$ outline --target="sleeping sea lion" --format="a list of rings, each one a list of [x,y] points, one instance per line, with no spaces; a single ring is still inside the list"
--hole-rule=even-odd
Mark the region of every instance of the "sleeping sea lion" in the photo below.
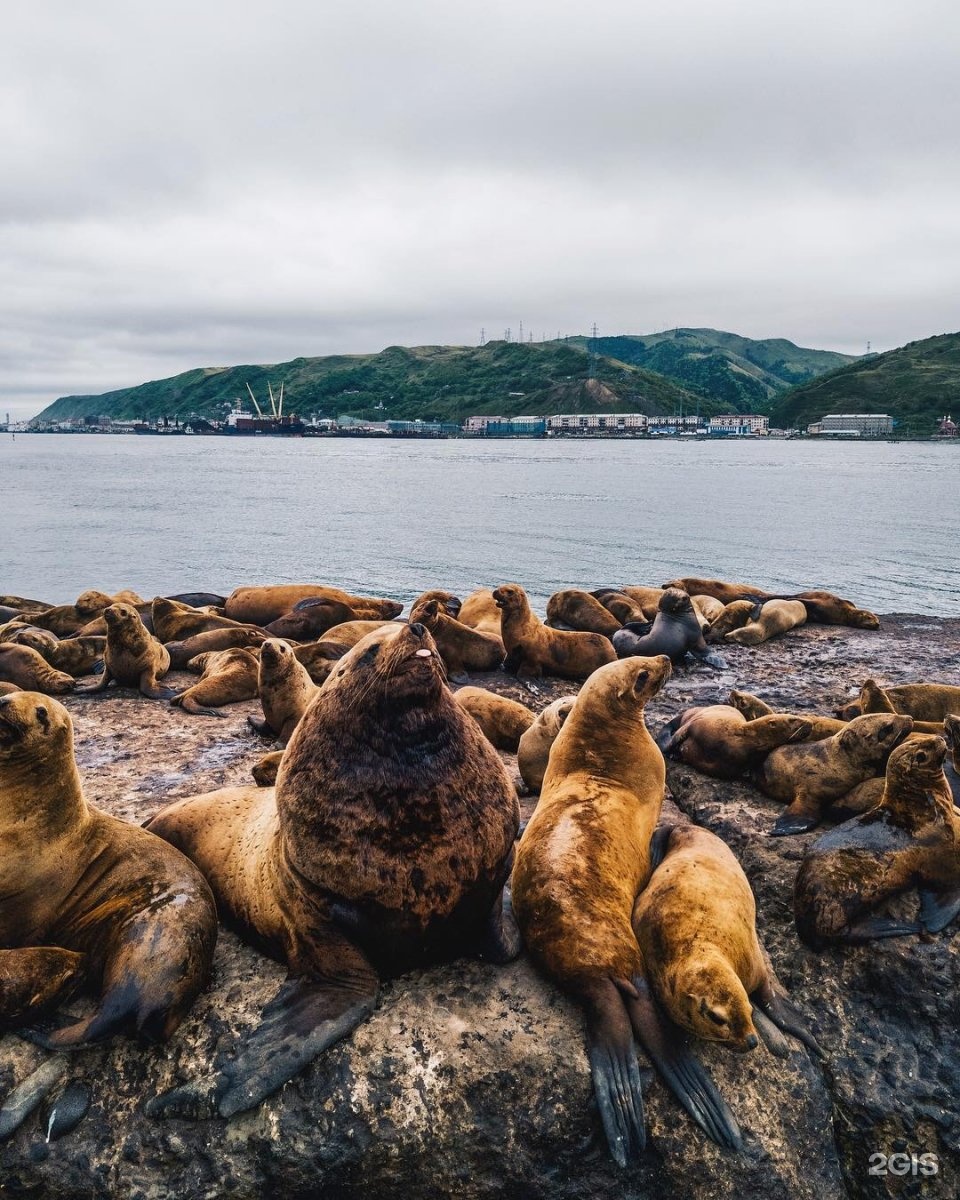
[[[517,584],[504,584],[493,592],[494,600],[501,613],[501,633],[506,653],[505,670],[517,676],[539,677],[545,674],[570,679],[586,679],[596,668],[617,659],[611,641],[600,634],[557,630],[546,627],[531,610],[525,591]]]
[[[943,684],[908,684],[883,688],[875,679],[867,679],[862,686],[858,703],[859,713],[866,714],[880,712],[895,712],[914,717],[916,729],[919,723],[926,725],[940,725],[948,714],[960,714],[960,687]],[[920,731],[941,734],[943,729],[925,728]]]
[[[196,634],[181,641],[168,642],[166,647],[170,657],[172,670],[185,669],[190,661],[205,653],[237,648],[256,649],[265,641],[267,636],[263,630],[253,626],[237,626],[230,628],[219,628]]]
[[[107,629],[103,672],[96,683],[77,690],[77,695],[89,695],[105,691],[112,680],[119,686],[137,688],[141,694],[150,699],[170,699],[174,692],[158,682],[170,668],[170,655],[164,646],[145,627],[135,607],[125,604],[114,604],[105,609],[103,615]]]
[[[525,786],[533,793],[540,793],[548,762],[550,751],[558,735],[575,704],[578,697],[571,695],[555,700],[540,712],[520,739],[517,751],[518,769]]]
[[[25,690],[41,692],[50,695],[66,694],[74,690],[76,682],[73,677],[52,667],[41,654],[29,646],[12,643],[0,643],[0,680]]]
[[[803,712],[779,714],[793,716],[810,725],[810,731],[803,741],[817,741],[827,737],[831,737],[840,732],[849,723],[839,719],[821,714]],[[743,714],[749,722],[763,716],[775,715],[774,709],[752,694],[736,690],[731,690],[728,703]]]
[[[91,590],[81,594],[73,605],[62,605],[48,608],[42,611],[24,612],[24,616],[29,618],[29,623],[53,633],[59,637],[68,636],[77,632],[86,624],[100,615],[104,609],[114,602],[112,597],[102,592]]]
[[[622,625],[603,604],[589,593],[578,589],[568,589],[554,593],[549,599],[546,608],[546,623],[554,627],[566,628],[576,631],[596,633],[611,637]]]
[[[37,1017],[71,997],[83,981],[84,955],[58,947],[39,946],[26,949],[0,949],[0,1034]]]
[[[319,643],[332,643],[351,648],[369,634],[385,626],[399,627],[402,623],[391,620],[353,620],[333,627],[319,638]]]
[[[251,586],[237,588],[227,597],[224,605],[225,615],[236,621],[264,626],[284,615],[302,601],[314,599],[329,600],[349,606],[357,619],[389,620],[401,613],[404,605],[392,600],[355,596],[340,589],[324,585],[302,584]]]
[[[265,631],[270,637],[304,641],[314,641],[335,626],[357,619],[357,614],[351,606],[342,602],[321,597],[303,600],[293,608],[265,626]]]
[[[495,748],[516,754],[522,736],[535,720],[535,714],[523,704],[483,688],[468,686],[459,688],[454,694],[455,701],[476,720],[484,734]]]
[[[172,698],[170,702],[191,714],[226,717],[218,706],[253,699],[258,695],[259,660],[255,651],[242,648],[231,648],[226,650],[206,652],[192,659],[188,665],[190,670],[201,670],[200,681]]]
[[[787,715],[770,715],[748,721],[739,710],[724,704],[684,710],[661,730],[657,737],[657,743],[665,757],[677,760],[715,778],[730,780],[741,778],[775,748],[807,739],[811,727],[804,718]]]
[[[75,637],[59,639],[52,633],[31,628],[23,631],[18,644],[30,646],[39,652],[53,668],[76,677],[93,673],[96,665],[102,661],[106,642],[105,637]]]
[[[624,593],[613,589],[599,589],[588,593],[594,598],[616,619],[621,626],[629,622],[645,621],[647,616],[643,609],[637,601]]]
[[[294,656],[306,669],[313,683],[319,686],[327,680],[336,663],[350,650],[350,643],[322,639],[318,641],[291,645]]]
[[[151,609],[154,634],[159,641],[165,643],[184,640],[198,634],[216,629],[235,628],[240,624],[226,617],[199,610],[162,597],[156,597],[152,602]]]
[[[745,625],[726,634],[724,640],[741,645],[758,645],[804,624],[807,619],[807,611],[802,601],[771,600],[763,603],[757,616]]]
[[[720,612],[716,615],[705,635],[705,639],[710,645],[726,640],[729,634],[744,627],[757,618],[762,607],[763,601],[745,600],[737,600],[721,606]]]

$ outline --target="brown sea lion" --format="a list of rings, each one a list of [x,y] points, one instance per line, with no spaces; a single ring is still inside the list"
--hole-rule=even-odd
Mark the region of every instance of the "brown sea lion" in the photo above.
[[[535,720],[535,714],[523,704],[483,688],[469,686],[459,688],[454,694],[455,701],[476,720],[484,734],[495,748],[516,754],[522,736]]]
[[[748,721],[741,712],[730,706],[715,705],[684,710],[661,730],[656,741],[665,757],[680,761],[712,777],[729,780],[741,778],[775,748],[806,739],[810,732],[810,724],[802,717],[775,714]]]
[[[742,645],[758,645],[804,624],[807,619],[807,611],[802,601],[772,600],[763,603],[757,617],[742,627],[725,634],[725,641]]]
[[[294,657],[305,667],[313,683],[319,686],[326,681],[336,664],[351,648],[348,643],[323,640],[291,645]]]
[[[443,611],[439,601],[434,599],[426,601],[418,601],[411,610],[410,621],[423,623],[432,635],[449,676],[453,679],[464,678],[467,672],[495,671],[502,663],[505,655],[504,645],[499,635],[490,634],[466,626]]]
[[[171,662],[171,669],[178,670],[185,669],[190,661],[205,653],[237,648],[256,649],[266,640],[267,635],[262,629],[252,626],[234,626],[236,627],[214,629],[194,635],[181,641],[169,642],[166,646]]]
[[[578,698],[574,695],[558,698],[541,711],[521,738],[517,749],[518,769],[525,786],[533,793],[540,793],[548,763],[550,750]]]
[[[960,912],[960,818],[943,771],[946,743],[934,735],[923,735],[895,749],[888,760],[880,805],[824,834],[807,849],[796,880],[794,896],[795,920],[802,941],[815,948],[835,942],[854,942],[944,929]],[[921,904],[919,924],[873,915],[884,901],[915,886],[919,888]]]
[[[85,956],[85,983],[99,998],[96,1010],[88,1018],[73,1020],[45,1037],[47,1045],[66,1046],[97,1040],[128,1023],[149,1040],[167,1039],[178,1025],[208,978],[217,934],[216,912],[209,888],[194,865],[152,834],[97,810],[85,801],[74,757],[72,721],[61,704],[37,693],[23,692],[0,699],[0,843],[0,946],[13,952],[23,951],[26,972],[35,973],[34,948],[54,946]]]
[[[598,633],[610,638],[622,625],[601,602],[586,591],[575,589],[567,589],[555,593],[549,598],[546,609],[546,621],[550,626],[567,628],[576,631]]]
[[[264,626],[265,632],[271,637],[303,641],[313,641],[335,626],[357,619],[357,613],[350,605],[334,600],[322,598],[315,598],[302,601],[295,607],[275,620]]]
[[[762,606],[762,602],[750,600],[737,600],[721,606],[720,612],[714,619],[705,635],[705,639],[710,645],[726,640],[729,634],[744,627],[757,617]]]
[[[389,620],[401,613],[404,605],[392,600],[355,596],[340,589],[324,585],[302,584],[251,586],[237,588],[226,599],[224,606],[226,616],[236,621],[264,626],[286,614],[302,601],[318,599],[329,600],[349,606],[356,619]]]
[[[711,625],[720,615],[726,606],[721,602],[713,597],[701,594],[692,596],[691,598],[695,606],[703,618]]]
[[[471,593],[463,602],[457,618],[460,622],[474,629],[501,636],[501,624],[500,611],[494,599],[492,589],[483,588]]]
[[[795,717],[809,724],[810,731],[803,741],[817,741],[827,737],[831,737],[838,733],[846,726],[847,722],[836,718],[820,714],[803,712],[781,714]],[[774,709],[752,694],[732,689],[729,698],[729,704],[743,714],[749,722],[763,716],[775,715]]]
[[[622,592],[610,589],[599,589],[589,593],[593,598],[597,599],[618,622],[621,626],[629,622],[642,621],[649,619],[640,604],[634,599]]]
[[[944,737],[948,750],[944,765],[944,772],[951,790],[955,806],[960,807],[960,716],[948,713],[944,720]]]
[[[33,647],[11,643],[0,643],[0,681],[12,684],[21,689],[40,692],[50,695],[66,694],[74,690],[76,682],[73,677],[52,667]]]
[[[874,613],[859,608],[851,602],[825,590],[815,589],[801,591],[794,593],[772,592],[746,584],[694,577],[688,577],[666,585],[682,587],[694,594],[703,593],[713,596],[726,604],[738,599],[783,600],[804,602],[808,622],[875,630],[879,628],[879,619]]]
[[[618,657],[623,658],[633,655],[646,656],[665,654],[676,664],[680,664],[688,653],[714,666],[722,668],[727,664],[708,648],[704,639],[702,626],[689,595],[680,589],[668,589],[661,596],[656,617],[651,627],[629,624],[613,635],[612,643]]]
[[[644,705],[659,691],[672,672],[668,657],[635,658],[601,666],[586,682],[552,748],[539,802],[517,847],[512,883],[513,907],[528,950],[536,965],[583,1005],[594,1090],[610,1152],[622,1166],[645,1146],[643,1107],[635,1034],[690,1114],[715,1139],[727,1145],[740,1145],[740,1135],[734,1119],[694,1057],[669,1031],[652,998],[631,921],[634,903],[651,875],[650,842],[660,814],[665,785],[664,761],[644,724]]]
[[[82,593],[73,605],[61,605],[38,611],[24,613],[30,624],[49,631],[60,637],[72,635],[89,622],[100,615],[114,600],[111,596],[102,592],[93,590]]]
[[[263,756],[252,768],[251,773],[255,782],[258,787],[271,787],[275,786],[280,765],[285,751],[281,750],[271,752]]]
[[[859,784],[883,771],[891,751],[910,733],[913,723],[911,717],[879,714],[856,718],[835,736],[814,742],[784,746],[772,751],[755,770],[754,781],[765,795],[788,806],[778,819],[772,831],[776,837],[806,832],[818,826],[826,808],[838,801]]]
[[[251,727],[262,736],[276,736],[285,745],[307,709],[321,689],[312,680],[306,667],[297,660],[292,648],[284,641],[269,638],[260,648],[259,670],[257,692],[265,715],[262,721],[251,716],[247,718]]]
[[[556,630],[546,627],[531,610],[526,594],[518,584],[504,584],[493,592],[494,600],[501,613],[501,632],[507,656],[504,669],[517,676],[539,677],[545,674],[571,679],[586,679],[596,668],[617,659],[609,639],[599,634]]]
[[[104,655],[104,671],[96,683],[77,690],[77,695],[89,695],[105,691],[112,680],[119,686],[137,688],[144,697],[155,699],[170,699],[174,692],[158,682],[170,668],[170,655],[164,646],[145,627],[135,607],[125,604],[115,604],[104,610],[107,631]]]
[[[154,635],[161,643],[179,642],[196,635],[216,629],[228,629],[235,628],[240,624],[226,617],[188,607],[177,602],[161,597],[156,597],[152,602],[151,609]]]
[[[306,714],[283,756],[276,788],[235,788],[181,801],[162,811],[149,826],[186,851],[209,877],[223,916],[262,948],[288,964],[290,977],[237,1057],[218,1065],[211,1080],[183,1088],[148,1105],[150,1113],[194,1112],[212,1102],[223,1117],[254,1106],[367,1016],[376,1002],[380,977],[475,952],[506,962],[520,951],[516,928],[505,928],[501,901],[520,818],[515,789],[496,752],[447,689],[434,643],[422,624],[377,630],[345,656]]]
[[[0,949],[0,1033],[36,1017],[67,999],[76,991],[82,981],[84,964],[83,955],[57,947],[40,946],[24,949]]]
[[[402,623],[391,620],[354,620],[335,626],[329,630],[318,640],[322,643],[332,643],[351,648],[370,633],[385,626],[398,627]]]
[[[0,696],[9,695],[22,690],[18,685],[5,681],[0,681]]]
[[[664,584],[663,588],[679,588],[686,591],[691,595],[708,595],[718,600],[725,605],[740,599],[764,600],[773,598],[773,594],[761,588],[748,584],[701,577],[683,577]]]
[[[411,611],[418,605],[436,600],[446,614],[454,619],[458,619],[463,603],[459,597],[452,593],[442,589],[429,589],[416,598],[411,606]]]
[[[40,630],[28,629],[23,632],[19,639],[19,644],[30,646],[38,651],[55,669],[77,677],[92,673],[97,664],[102,661],[106,642],[106,637],[73,637],[59,640],[54,634]]]
[[[639,585],[623,585],[619,590],[640,605],[647,620],[653,620],[659,610],[659,604],[663,594],[666,589],[658,587],[651,587]]]
[[[923,683],[900,685],[884,688],[875,679],[867,679],[862,686],[859,701],[860,712],[864,714],[879,712],[896,712],[914,717],[915,721],[941,725],[948,714],[960,714],[960,687],[943,684],[927,684]],[[940,729],[927,729],[931,733],[942,733]]]
[[[634,906],[633,925],[643,960],[645,973],[655,996],[674,1023],[703,1040],[720,1042],[742,1052],[753,1050],[759,1044],[758,1033],[773,1053],[785,1057],[790,1050],[780,1030],[793,1034],[818,1054],[822,1052],[784,992],[756,933],[756,906],[751,887],[737,859],[721,839],[706,829],[686,823],[660,828],[656,835],[663,856]]]
[[[190,714],[226,717],[218,706],[253,699],[258,695],[259,660],[256,652],[249,649],[233,648],[227,650],[206,652],[191,660],[188,669],[201,671],[201,681],[171,698],[171,704],[181,707]]]
[[[0,595],[0,606],[13,609],[19,612],[23,611],[38,612],[47,611],[55,606],[47,602],[9,594]]]

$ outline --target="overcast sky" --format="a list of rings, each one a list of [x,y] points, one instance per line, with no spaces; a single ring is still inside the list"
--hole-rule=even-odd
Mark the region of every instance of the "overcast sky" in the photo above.
[[[671,3],[387,0],[167,3],[9,0],[0,43],[0,411],[30,415],[60,395],[128,386],[195,367],[380,349],[390,344],[471,343],[523,327],[536,338],[570,332],[641,333],[681,325],[718,327],[754,337],[784,336],[803,345],[860,352],[960,328],[960,83],[960,7],[954,1],[675,0]]]

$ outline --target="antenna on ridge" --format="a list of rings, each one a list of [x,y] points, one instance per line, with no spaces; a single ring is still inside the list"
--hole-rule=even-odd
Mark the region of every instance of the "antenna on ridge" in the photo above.
[[[482,346],[485,345],[486,340],[485,333],[485,328],[481,328],[479,344]]]
[[[518,341],[522,344],[524,340],[523,333],[523,326],[522,319],[519,323],[519,330]]]

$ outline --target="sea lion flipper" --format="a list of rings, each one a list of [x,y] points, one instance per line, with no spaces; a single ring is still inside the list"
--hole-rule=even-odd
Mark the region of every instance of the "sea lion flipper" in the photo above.
[[[518,957],[522,948],[522,942],[518,926],[514,917],[509,895],[503,890],[500,896],[491,909],[488,915],[482,938],[478,950],[478,957],[502,966],[513,961]],[[510,859],[512,865],[512,851]]]
[[[779,1053],[774,1048],[764,1024],[772,1024],[778,1032],[789,1033],[821,1059],[825,1057],[823,1050],[807,1027],[802,1013],[788,998],[776,990],[773,986],[766,984],[757,992],[753,1013],[757,1028],[772,1053]],[[758,1014],[764,1019],[762,1023],[756,1021]]]
[[[635,977],[632,982],[637,991],[637,997],[626,997],[625,1001],[635,1033],[656,1068],[686,1111],[707,1135],[720,1146],[739,1150],[743,1147],[742,1134],[734,1114],[720,1095],[708,1073],[690,1051],[683,1036],[659,1010],[645,978]]]
[[[74,688],[74,695],[81,696],[96,694],[105,691],[112,678],[109,668],[104,664],[102,672],[97,680],[94,684]]]
[[[0,1110],[0,1140],[6,1138],[20,1126],[56,1085],[69,1068],[69,1056],[62,1054],[57,1054],[42,1063],[6,1097]]]
[[[788,836],[808,832],[816,827],[820,821],[819,805],[815,797],[809,797],[800,792],[777,820],[771,832],[772,836]]]
[[[960,888],[938,892],[931,889],[921,889],[920,894],[921,905],[920,912],[920,921],[927,932],[933,933],[940,932],[960,914]]]
[[[890,918],[875,916],[866,916],[849,924],[844,932],[840,934],[838,940],[855,943],[878,939],[916,934],[923,932],[922,924],[915,922],[901,922]]]
[[[754,1025],[757,1031],[770,1053],[779,1058],[788,1058],[791,1050],[789,1043],[774,1021],[770,1019],[759,1005],[753,1005],[751,1015]]]
[[[613,981],[607,978],[592,982],[583,997],[586,1013],[588,1056],[599,1113],[611,1155],[622,1169],[644,1149],[646,1141],[641,1082],[633,1032],[622,995]]]
[[[139,683],[139,691],[144,697],[159,700],[172,700],[177,694],[175,690],[158,682],[154,671],[152,668],[141,675]]]

